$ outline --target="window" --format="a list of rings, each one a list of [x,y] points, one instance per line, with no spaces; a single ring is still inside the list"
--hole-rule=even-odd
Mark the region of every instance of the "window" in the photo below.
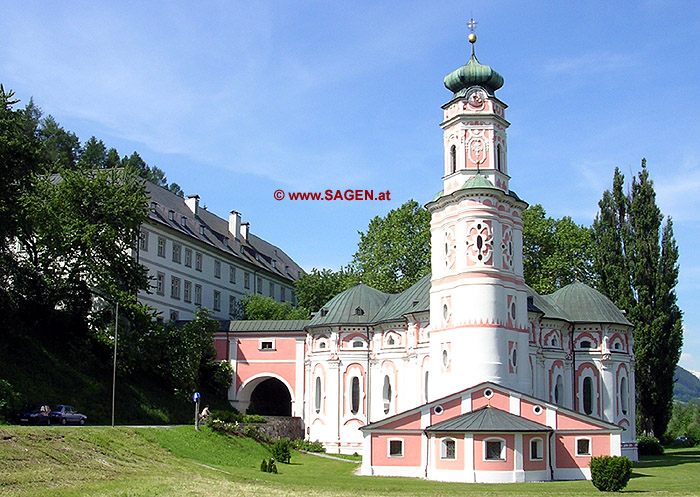
[[[403,440],[389,440],[389,457],[403,457]]]
[[[281,287],[281,302],[285,302],[286,300],[286,287]]]
[[[588,438],[580,438],[576,440],[576,456],[591,456],[591,440]]]
[[[214,293],[213,297],[214,297],[213,308],[216,312],[221,310],[221,294],[219,291],[215,290],[214,289]]]
[[[441,459],[445,459],[452,460],[456,459],[456,443],[454,439],[447,438],[442,440],[441,445]]]
[[[158,237],[158,241],[157,254],[160,257],[165,257],[165,246],[166,242],[164,237]]]
[[[391,407],[391,403],[392,391],[390,379],[388,375],[384,376],[383,389],[383,405],[384,413],[387,414],[389,413]]]
[[[184,263],[185,267],[192,267],[192,250],[188,248],[185,248]]]
[[[156,284],[156,293],[159,295],[164,295],[164,287],[165,277],[164,273],[159,272],[157,273]]]
[[[173,276],[171,276],[171,298],[180,300],[180,278]]]
[[[326,348],[326,344],[325,342],[321,342],[318,344],[318,348],[320,349],[324,349]]]
[[[450,174],[455,173],[456,171],[456,147],[457,146],[453,145],[450,148]]]
[[[429,389],[428,391],[429,379],[429,371],[425,371],[424,378],[424,401],[428,403],[429,396],[428,398]]]
[[[229,314],[232,315],[236,314],[236,300],[235,296],[231,295],[230,297],[229,295]]]
[[[358,377],[353,377],[351,383],[351,414],[357,414],[359,410],[360,398],[360,383]]]
[[[250,289],[250,273],[246,272],[244,272],[244,286],[246,289]]]
[[[261,340],[259,343],[259,350],[275,350],[274,344],[274,340]]]
[[[172,221],[173,219],[174,221],[174,211],[172,210],[171,209],[168,213],[168,219]]]
[[[589,375],[583,379],[583,410],[585,414],[590,415],[593,413],[593,402],[592,379]]]
[[[556,378],[554,392],[554,402],[558,405],[563,405],[563,380],[562,375],[558,375]]]
[[[316,413],[319,413],[321,409],[321,399],[322,395],[321,386],[321,378],[317,376],[315,380],[315,403],[314,401],[315,409]]]
[[[202,286],[198,284],[195,284],[195,293],[194,295],[195,305],[201,305],[202,303]]]
[[[177,321],[179,318],[179,312],[175,310],[170,310],[170,321]]]
[[[543,460],[543,440],[540,438],[534,438],[530,440],[530,460]]]
[[[496,167],[498,171],[501,171],[502,170],[501,159],[502,156],[501,151],[501,147],[500,143],[497,147],[496,161],[497,161]]]
[[[214,262],[214,274],[215,278],[221,278],[221,263],[220,261],[215,259]]]
[[[274,298],[274,295],[275,291],[274,284],[271,280],[269,283],[269,297]]]
[[[355,348],[362,348],[364,345],[363,341],[358,339],[359,340],[354,340],[352,343],[352,347]]]
[[[236,270],[235,266],[230,266],[229,277],[230,283],[235,284],[236,282]]]
[[[389,346],[391,346],[395,345],[395,340],[393,336],[391,335],[389,335],[387,339],[387,345]]]
[[[191,302],[192,298],[192,285],[191,281],[184,280],[184,284],[183,295],[183,300],[188,303]]]
[[[141,231],[139,235],[139,249],[142,251],[148,251],[148,243],[149,233],[146,231]]]
[[[622,377],[620,381],[620,405],[622,414],[626,416],[628,408],[627,381],[625,377]]]
[[[181,245],[174,243],[173,242],[172,253],[172,261],[176,263],[181,263]]]
[[[503,439],[489,439],[484,442],[485,443],[484,448],[484,459],[488,461],[505,461],[505,444]]]
[[[187,223],[187,218],[183,216],[181,219],[181,225],[184,229],[186,227]]]
[[[582,349],[589,349],[593,346],[592,345],[591,341],[587,340],[585,340],[580,342],[579,347]]]
[[[195,269],[198,271],[202,271],[202,263],[203,257],[201,253],[197,252],[195,255]]]
[[[261,276],[257,276],[256,279],[256,293],[261,294],[263,293],[262,289],[263,285],[263,281]]]

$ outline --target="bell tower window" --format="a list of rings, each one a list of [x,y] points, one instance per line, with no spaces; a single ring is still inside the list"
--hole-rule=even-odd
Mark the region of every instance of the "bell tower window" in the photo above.
[[[498,171],[502,171],[502,158],[501,145],[499,144],[496,149],[497,150],[496,157],[496,167]]]
[[[457,146],[453,145],[450,148],[450,174],[452,174],[456,172],[456,147]]]

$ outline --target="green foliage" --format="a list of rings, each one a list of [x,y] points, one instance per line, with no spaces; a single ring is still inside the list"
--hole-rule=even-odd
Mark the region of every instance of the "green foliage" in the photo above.
[[[360,279],[359,275],[350,269],[341,267],[340,271],[333,271],[329,269],[318,270],[314,267],[310,273],[303,274],[299,280],[295,283],[295,289],[299,307],[307,309],[312,312],[316,312],[326,303],[335,296],[347,289],[359,283]]]
[[[20,403],[19,396],[14,390],[11,384],[7,381],[0,378],[0,420],[10,421],[14,412],[21,407]]]
[[[548,218],[543,207],[539,204],[528,207],[523,213],[523,252],[524,272],[526,283],[541,294],[548,294],[576,280],[589,284],[594,283],[593,260],[594,252],[591,229],[577,224],[568,216],[558,219]]]
[[[292,444],[288,438],[281,438],[276,440],[275,441],[271,449],[272,455],[275,460],[285,464],[289,464],[291,459],[291,454]]]
[[[674,402],[672,413],[665,436],[665,441],[674,446],[693,446],[700,441],[700,402],[688,402],[686,405],[679,402]],[[677,440],[680,437],[686,437],[686,441],[681,442]]]
[[[267,419],[262,416],[255,414],[252,415],[248,414],[241,414],[235,410],[216,410],[211,413],[210,418],[219,420],[226,423],[267,423]]]
[[[627,457],[609,456],[602,456],[598,457],[592,457],[590,464],[592,480],[593,485],[600,491],[619,491],[626,487],[631,477],[631,462]]]
[[[261,472],[268,472],[268,463],[267,459],[262,459],[260,467]]]
[[[664,449],[659,440],[653,436],[641,435],[637,437],[638,447],[638,454],[641,456],[656,455],[660,455],[664,453]]]
[[[307,310],[302,308],[295,308],[288,302],[280,303],[271,298],[256,294],[251,294],[246,296],[242,299],[244,307],[245,320],[284,320],[309,319],[309,314]]]
[[[226,398],[230,386],[233,380],[233,368],[229,362],[225,361],[211,361],[201,366],[201,385],[211,392],[222,398]]]
[[[617,168],[614,175],[612,192],[607,190],[599,203],[600,211],[593,225],[596,253],[595,269],[600,273],[600,290],[611,298],[617,306],[628,311],[628,317],[634,325],[634,352],[636,357],[635,378],[637,398],[638,431],[661,436],[665,432],[671,415],[674,376],[682,345],[682,314],[677,304],[675,289],[678,278],[678,251],[674,237],[671,218],[662,226],[663,217],[656,203],[654,187],[646,167],[646,160],[642,160],[641,172],[633,179],[629,195],[623,193],[624,177]]]
[[[398,208],[391,211],[383,218],[377,216],[371,220],[365,233],[361,232],[357,252],[353,255],[352,269],[360,275],[363,283],[384,292],[397,293],[407,289],[430,271],[430,213],[414,200],[409,200]]]
[[[321,452],[325,452],[325,449],[320,442],[316,441],[311,441],[302,439],[292,440],[291,444],[293,449],[301,451],[314,452],[316,453]]]

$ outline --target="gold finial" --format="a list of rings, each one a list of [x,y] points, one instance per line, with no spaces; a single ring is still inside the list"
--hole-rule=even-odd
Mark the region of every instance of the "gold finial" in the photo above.
[[[473,15],[470,20],[467,24],[467,25],[470,30],[470,34],[468,35],[468,39],[471,44],[472,52],[472,56],[476,55],[475,54],[474,49],[474,45],[477,39],[475,32],[474,34],[474,29],[475,29],[478,23],[478,22],[474,20]]]

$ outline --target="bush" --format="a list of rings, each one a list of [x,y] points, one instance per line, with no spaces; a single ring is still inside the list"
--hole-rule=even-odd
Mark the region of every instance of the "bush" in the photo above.
[[[271,460],[264,459],[262,460],[260,468],[262,472],[272,473],[277,474],[278,472],[277,467],[273,458],[269,459]]]
[[[268,472],[268,463],[266,459],[262,459],[261,465],[260,468],[261,472]]]
[[[281,438],[276,440],[273,445],[271,451],[274,458],[278,461],[284,463],[289,464],[291,459],[291,449],[292,445],[289,439],[285,438]]]
[[[662,455],[664,451],[663,447],[658,439],[654,437],[646,436],[642,435],[638,437],[638,453],[640,456],[647,455]]]
[[[10,422],[15,410],[20,408],[19,395],[14,390],[11,384],[5,380],[0,379],[0,419],[4,419]]]
[[[308,440],[300,439],[296,439],[291,442],[292,448],[296,450],[300,450],[310,452],[325,452],[325,449],[320,442],[316,441],[312,442]]]
[[[631,462],[627,457],[609,456],[592,457],[590,464],[592,480],[593,485],[600,491],[619,491],[625,488],[631,476]]]
[[[242,415],[241,420],[240,422],[245,423],[267,423],[267,419],[262,416],[255,414],[244,414],[246,415]]]

